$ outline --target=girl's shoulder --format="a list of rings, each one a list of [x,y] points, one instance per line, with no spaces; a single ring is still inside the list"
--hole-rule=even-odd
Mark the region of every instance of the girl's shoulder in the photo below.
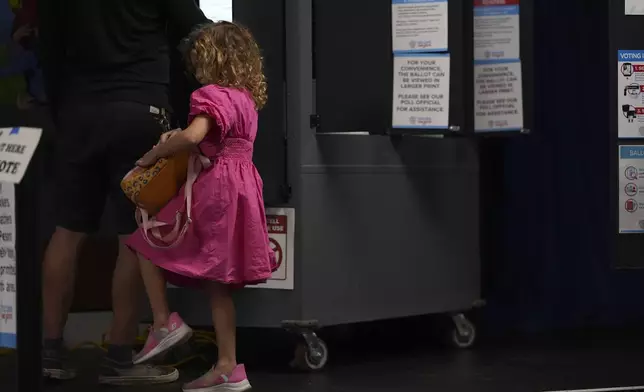
[[[219,86],[220,85],[211,85],[203,86],[192,93],[191,99],[191,103],[203,105],[203,104],[220,105],[231,105],[235,106],[240,105],[244,105],[248,103],[248,101],[252,102],[250,95],[246,90]]]

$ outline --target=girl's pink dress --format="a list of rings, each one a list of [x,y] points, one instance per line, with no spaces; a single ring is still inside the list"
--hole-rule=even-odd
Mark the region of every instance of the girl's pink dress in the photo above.
[[[150,246],[143,237],[140,229],[130,236],[127,243],[131,248],[167,272],[168,282],[182,286],[194,286],[205,280],[238,286],[261,283],[268,279],[277,266],[274,254],[269,245],[263,196],[263,183],[252,161],[253,145],[257,131],[258,115],[250,95],[247,91],[208,85],[194,92],[191,97],[190,122],[196,115],[206,115],[214,119],[216,125],[199,145],[201,151],[214,164],[201,172],[193,187],[192,221],[184,238],[175,248],[161,249]],[[173,223],[177,209],[185,212],[184,188],[156,215],[158,221]]]

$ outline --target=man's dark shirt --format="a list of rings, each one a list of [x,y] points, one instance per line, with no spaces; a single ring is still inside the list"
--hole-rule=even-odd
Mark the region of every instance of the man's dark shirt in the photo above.
[[[120,101],[131,101],[163,107],[169,107],[168,89],[170,81],[170,51],[197,25],[208,21],[193,0],[40,0],[38,6],[41,47],[41,55],[49,99],[54,106],[61,103]]]

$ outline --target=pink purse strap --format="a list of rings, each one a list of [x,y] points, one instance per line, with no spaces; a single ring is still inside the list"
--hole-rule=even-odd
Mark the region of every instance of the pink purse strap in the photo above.
[[[184,191],[184,200],[186,208],[186,219],[182,226],[183,215],[179,209],[176,213],[174,223],[168,223],[159,221],[154,217],[150,217],[147,211],[137,207],[135,217],[138,224],[142,229],[142,233],[144,238],[149,245],[158,249],[168,249],[173,248],[179,244],[184,238],[189,226],[192,221],[192,194],[193,186],[200,172],[204,169],[209,168],[212,164],[208,158],[200,154],[192,154],[189,159],[187,173],[187,178]],[[160,231],[160,227],[165,227],[173,225],[172,229],[167,235],[162,235]],[[157,240],[164,245],[160,245],[151,241],[149,232]]]

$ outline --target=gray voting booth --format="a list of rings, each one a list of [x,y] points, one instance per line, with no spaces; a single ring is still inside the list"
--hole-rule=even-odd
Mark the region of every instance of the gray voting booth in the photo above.
[[[271,207],[291,207],[295,209],[295,287],[293,291],[254,289],[241,291],[237,297],[239,326],[289,329],[303,336],[303,362],[311,369],[323,368],[327,357],[326,346],[314,333],[313,328],[376,320],[444,313],[455,320],[453,335],[455,345],[468,348],[475,340],[475,326],[461,313],[472,308],[480,299],[479,224],[479,159],[477,141],[467,135],[473,124],[472,77],[472,1],[449,1],[449,49],[451,56],[451,87],[450,122],[461,132],[443,130],[447,137],[436,138],[390,129],[392,92],[391,1],[373,0],[366,7],[363,0],[234,0],[234,18],[252,29],[264,51],[269,83],[269,105],[261,114],[259,135],[255,149],[255,161],[264,179],[266,204]],[[169,296],[188,323],[208,326],[211,322],[205,298],[190,290],[174,289]]]

